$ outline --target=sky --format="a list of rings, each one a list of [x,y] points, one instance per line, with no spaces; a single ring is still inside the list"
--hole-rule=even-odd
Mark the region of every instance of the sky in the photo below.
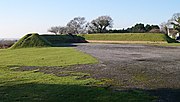
[[[0,0],[0,38],[19,38],[23,36],[28,33],[47,33],[47,29],[53,26],[65,26],[67,23],[69,21],[75,17],[86,17],[86,21],[90,21],[100,16],[107,15],[112,17],[114,21],[114,28],[125,28],[133,26],[137,23],[152,24],[156,24],[158,25],[166,21],[171,18],[174,13],[180,13],[180,0]]]

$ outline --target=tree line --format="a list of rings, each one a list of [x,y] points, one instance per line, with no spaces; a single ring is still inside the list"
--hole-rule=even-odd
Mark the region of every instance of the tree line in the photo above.
[[[113,27],[113,19],[109,16],[102,16],[98,17],[95,19],[89,22],[86,21],[85,17],[76,17],[68,22],[65,26],[56,26],[52,27],[47,31],[56,34],[83,34],[100,33],[144,33],[148,32],[153,33],[158,33],[162,32],[167,34],[167,29],[169,26],[173,26],[173,29],[178,30],[176,31],[180,32],[180,13],[175,13],[172,18],[166,22],[165,22],[159,25],[161,26],[155,25],[151,25],[147,24],[147,25],[140,23],[136,24],[130,28],[124,29],[112,29]]]
[[[131,27],[131,28],[116,30],[117,29],[114,30],[110,29],[108,33],[148,33],[146,32],[155,33],[159,33],[160,31],[160,27],[157,25],[151,25],[147,24],[147,25],[140,23],[139,23],[134,26]]]
[[[55,34],[80,34],[95,33],[104,33],[108,32],[107,28],[112,28],[113,26],[113,19],[109,16],[101,16],[95,19],[90,22],[87,22],[85,18],[86,17],[76,17],[68,22],[66,26],[56,26],[52,27],[47,31]]]

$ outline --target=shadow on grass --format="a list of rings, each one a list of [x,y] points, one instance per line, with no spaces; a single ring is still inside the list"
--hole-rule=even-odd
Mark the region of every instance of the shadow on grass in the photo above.
[[[180,102],[180,89],[176,89],[162,88],[163,89],[151,90],[147,90],[151,95],[159,97],[160,101],[157,102]]]
[[[53,102],[150,102],[154,100],[154,97],[152,97],[145,93],[141,91],[137,91],[119,92],[115,92],[108,90],[103,89],[105,88],[95,87],[82,86],[74,85],[66,85],[46,84],[39,84],[33,83],[31,84],[24,84],[12,86],[0,87],[0,101],[6,102],[23,101],[30,102],[37,101],[41,101],[46,102],[44,101]]]
[[[63,43],[59,44],[55,44],[51,47],[77,47],[77,44],[73,43]]]
[[[68,35],[42,35],[40,36],[46,39],[44,40],[47,40],[50,44],[51,42],[52,47],[76,47],[77,45],[77,43],[88,43],[85,38],[80,36],[70,34]]]

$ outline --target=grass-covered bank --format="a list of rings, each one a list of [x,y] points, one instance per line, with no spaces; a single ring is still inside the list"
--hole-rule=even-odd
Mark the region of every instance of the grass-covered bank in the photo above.
[[[99,62],[97,60],[89,55],[83,53],[76,50],[77,49],[71,48],[62,47],[56,48],[56,47],[54,48],[48,47],[46,48],[32,48],[18,49],[12,50],[8,49],[4,50],[0,50],[0,65],[17,66],[63,66],[79,64],[87,64]]]
[[[83,43],[88,42],[93,43],[91,42],[100,43],[131,43],[135,44],[138,43],[142,44],[153,43],[177,43],[177,41],[171,38],[164,34],[154,33],[114,33],[112,34],[109,33],[105,34],[88,34],[70,35],[47,35],[31,34],[27,34],[12,46],[11,49],[25,48],[36,47],[36,48],[41,47],[56,47],[71,46],[72,43]]]
[[[93,40],[108,41],[131,41],[129,42],[133,41],[131,42],[135,41],[139,41],[142,42],[140,41],[156,42],[160,42],[171,43],[176,42],[176,41],[168,37],[168,36],[164,34],[154,33],[156,34],[150,33],[116,33],[118,34],[114,33],[116,34],[88,34],[78,35],[83,37],[87,40]]]
[[[67,44],[76,43],[82,43],[86,42],[84,38],[80,36],[74,35],[46,35],[32,34],[28,34],[23,37],[11,47],[11,49],[24,48],[37,47],[35,48],[42,47],[60,47],[64,46],[64,43],[69,43]]]

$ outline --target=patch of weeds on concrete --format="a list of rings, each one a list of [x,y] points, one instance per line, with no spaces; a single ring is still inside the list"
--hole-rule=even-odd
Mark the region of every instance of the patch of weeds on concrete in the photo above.
[[[134,83],[136,83],[147,84],[149,80],[149,77],[147,75],[143,74],[137,74],[133,75],[132,79]]]

